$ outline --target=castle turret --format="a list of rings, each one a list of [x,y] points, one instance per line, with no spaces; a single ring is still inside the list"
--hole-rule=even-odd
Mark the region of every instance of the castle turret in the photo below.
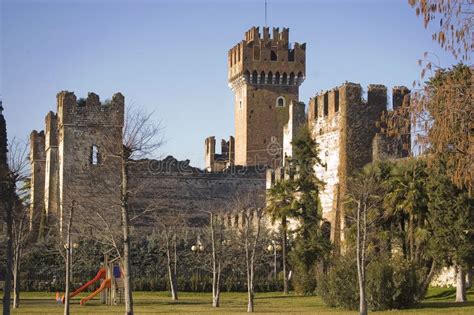
[[[259,28],[254,27],[245,33],[244,40],[232,48],[228,54],[228,75],[229,85],[234,93],[235,125],[235,165],[257,165],[280,166],[283,156],[283,127],[288,122],[290,102],[298,102],[299,87],[305,78],[305,61],[306,45],[297,43],[290,45],[289,40],[289,29],[285,28],[281,31],[277,28],[273,28],[273,37],[270,36],[269,28],[263,27],[263,36],[259,33]]]
[[[30,216],[30,229],[35,231],[35,234],[41,223],[45,223],[47,218],[44,209],[45,183],[46,171],[45,148],[45,138],[44,131],[39,132],[35,130],[30,134],[30,161],[31,173]]]
[[[120,167],[118,158],[123,150],[122,129],[124,122],[124,97],[121,93],[114,94],[111,100],[101,102],[98,95],[90,92],[86,99],[77,99],[73,92],[63,91],[57,94],[57,117],[49,116],[50,126],[57,125],[58,176],[59,194],[58,198],[60,230],[62,230],[64,215],[72,205],[73,201],[82,201],[76,203],[77,212],[84,212],[103,207],[107,202],[103,201],[109,199],[110,205],[117,205],[116,200],[119,200],[120,186]],[[53,150],[54,138],[53,133],[48,133],[52,141],[49,150]],[[101,190],[102,194],[92,193]],[[94,200],[100,196],[101,200]]]
[[[51,214],[58,215],[59,203],[59,176],[58,153],[58,125],[57,116],[54,112],[49,112],[45,119],[45,143],[44,143],[46,170],[44,185],[44,206],[47,217]]]

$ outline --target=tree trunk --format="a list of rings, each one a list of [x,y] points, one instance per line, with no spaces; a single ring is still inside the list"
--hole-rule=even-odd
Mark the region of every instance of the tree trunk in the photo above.
[[[13,289],[14,293],[13,304],[13,308],[19,308],[20,300],[20,276],[21,256],[21,252],[23,247],[24,237],[24,230],[25,218],[21,217],[16,228],[14,244],[14,252],[13,275]]]
[[[254,289],[255,267],[255,256],[257,243],[259,238],[260,230],[260,224],[261,216],[260,209],[256,209],[257,213],[257,225],[255,235],[251,232],[251,227],[252,223],[250,219],[250,215],[247,211],[246,224],[246,230],[245,245],[247,268],[247,275],[248,297],[248,305],[247,312],[254,312]],[[250,248],[250,235],[254,236],[252,240],[251,249]]]
[[[365,255],[366,221],[366,213],[361,213],[362,206],[360,200],[357,205],[357,231],[356,242],[357,266],[359,289],[359,309],[360,315],[367,315],[367,306],[365,284]],[[363,218],[361,220],[361,214]]]
[[[7,237],[6,246],[6,264],[5,277],[3,301],[3,315],[10,315],[10,304],[11,296],[12,280],[11,282],[12,274],[13,248],[12,231],[13,233],[13,220],[12,216],[13,206],[13,197],[14,191],[9,187],[8,187],[6,196],[7,200],[5,212],[6,212],[5,220],[6,226],[6,239]]]
[[[177,283],[177,273],[176,275],[177,268],[177,264],[176,251],[175,252],[174,262],[171,256],[171,250],[170,237],[167,231],[165,231],[166,245],[167,266],[169,279],[170,283],[170,288],[172,299],[173,300],[178,300]],[[175,249],[176,250],[176,246]]]
[[[412,262],[414,261],[415,253],[415,232],[414,219],[414,215],[415,214],[411,213],[409,215],[409,248],[410,254],[409,252],[410,261]]]
[[[287,246],[287,221],[285,215],[282,219],[282,261],[283,267],[282,265],[283,279],[283,291],[286,296],[288,293],[288,282],[286,266]]]
[[[467,270],[466,273],[466,289],[471,289],[472,287],[472,277],[473,273],[472,266],[470,265]]]
[[[65,282],[64,305],[64,315],[70,315],[70,288],[71,266],[71,248],[72,250],[71,241],[71,231],[74,211],[75,201],[72,201],[68,223],[67,229],[66,242],[66,268]]]
[[[465,302],[467,301],[466,290],[465,272],[462,266],[457,264],[456,269],[456,302]]]
[[[13,286],[14,290],[13,307],[14,309],[19,308],[20,300],[20,280],[19,276],[20,272],[20,267],[21,247],[21,243],[17,243],[21,240],[17,240],[17,242],[15,250],[15,256],[13,268]],[[22,224],[20,224],[20,229],[22,228]]]
[[[420,301],[424,298],[426,294],[430,284],[436,272],[438,267],[436,262],[434,259],[431,264],[431,266],[430,270],[428,274],[424,280],[417,295],[417,300]]]
[[[212,285],[213,303],[213,307],[219,307],[220,290],[219,285],[220,287],[219,279],[220,281],[220,261],[218,264],[217,259],[216,243],[215,232],[215,227],[214,216],[211,212],[210,217],[211,236],[212,254],[212,264],[213,274]]]
[[[125,315],[133,315],[133,303],[131,281],[130,251],[129,224],[128,199],[128,166],[127,164],[128,158],[124,157],[126,158],[122,158],[121,167],[121,210],[122,223],[123,241],[123,272],[124,280],[125,302]]]
[[[403,257],[405,259],[407,259],[408,255],[407,245],[406,238],[405,217],[404,213],[400,213],[400,219],[399,217],[400,223],[400,229],[401,231],[400,236],[402,245]]]
[[[172,297],[172,300],[178,300],[177,283],[176,275],[173,269],[170,254],[171,256],[170,249],[167,249],[168,263],[168,272],[170,284],[170,289]]]
[[[252,264],[250,252],[250,246],[249,241],[250,243],[249,237],[250,239],[250,224],[248,216],[246,219],[245,226],[245,245],[246,263],[247,283],[248,299],[248,303],[247,312],[254,312],[254,306],[253,283],[251,278],[252,276],[251,266]]]

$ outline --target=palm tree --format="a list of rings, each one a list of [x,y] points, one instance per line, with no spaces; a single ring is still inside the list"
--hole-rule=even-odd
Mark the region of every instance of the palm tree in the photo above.
[[[385,183],[389,192],[385,198],[386,215],[390,216],[397,220],[399,225],[399,230],[403,248],[404,255],[411,261],[417,261],[420,257],[420,251],[422,247],[420,243],[425,240],[416,236],[416,234],[424,234],[427,211],[426,181],[427,177],[425,164],[420,160],[411,159],[404,162],[394,164],[391,170],[391,174]],[[408,234],[408,243],[406,240],[406,234]],[[408,222],[408,228],[405,227]]]
[[[288,218],[293,217],[295,215],[293,207],[292,208],[294,197],[294,183],[289,180],[283,180],[276,183],[267,193],[267,202],[266,211],[270,217],[273,225],[277,221],[281,222],[282,240],[282,250],[284,290],[284,294],[288,294],[288,282],[286,269],[287,241]]]

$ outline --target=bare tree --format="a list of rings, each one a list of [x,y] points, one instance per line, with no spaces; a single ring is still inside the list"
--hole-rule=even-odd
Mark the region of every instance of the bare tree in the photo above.
[[[219,247],[222,247],[223,238],[222,237],[222,229],[223,225],[222,222],[218,223],[219,225],[217,228],[219,229],[218,236],[216,236],[216,219],[216,215],[212,212],[208,215],[210,215],[211,244],[212,250],[212,276],[213,274],[212,283],[213,307],[220,307],[220,286],[222,266],[222,260],[223,256],[219,252]]]
[[[224,212],[220,210],[220,206],[215,207],[215,206],[209,203],[205,205],[208,210],[201,210],[209,216],[209,227],[208,229],[211,248],[210,257],[210,264],[206,261],[205,265],[211,265],[212,281],[212,307],[220,307],[220,300],[222,272],[225,267],[227,254],[226,249],[230,240],[226,239],[225,234],[225,229],[223,220]]]
[[[368,312],[366,290],[366,273],[368,261],[367,252],[367,242],[370,228],[373,227],[380,217],[372,214],[381,206],[382,200],[380,192],[379,194],[380,185],[377,181],[377,177],[376,170],[369,165],[353,178],[350,186],[349,199],[355,206],[355,217],[351,218],[355,221],[356,227],[356,249],[357,269],[359,289],[359,314],[366,315]]]
[[[9,151],[6,146],[6,129],[0,105],[0,131],[2,140],[0,144],[2,156],[0,162],[0,190],[2,197],[0,206],[2,211],[2,215],[6,225],[6,235],[7,239],[6,244],[6,267],[4,291],[3,302],[3,314],[10,314],[10,305],[12,282],[11,283],[12,273],[12,267],[14,258],[13,241],[14,234],[13,232],[15,209],[21,209],[22,205],[17,192],[17,188],[20,183],[26,180],[28,172],[27,148],[26,143],[20,141],[14,138],[10,144]]]
[[[67,227],[65,249],[66,250],[65,269],[66,273],[65,278],[65,283],[64,306],[64,315],[70,315],[70,284],[72,261],[72,248],[71,233],[73,221],[75,202],[75,200],[72,200]]]
[[[247,284],[248,298],[248,303],[247,312],[254,312],[254,299],[255,295],[254,288],[254,283],[256,263],[256,252],[261,230],[261,226],[263,214],[262,208],[247,207],[241,212],[245,221],[242,228],[241,234],[244,239],[244,243],[246,263]]]
[[[101,174],[108,174],[115,179],[109,180],[108,176],[97,176],[96,169],[90,169],[89,178],[91,185],[97,191],[86,191],[82,193],[80,206],[82,210],[91,212],[99,220],[93,221],[89,220],[80,224],[81,228],[88,230],[94,229],[101,232],[94,235],[98,241],[108,245],[115,249],[121,258],[125,298],[125,311],[126,315],[133,314],[133,303],[131,279],[130,242],[130,228],[132,217],[130,203],[130,199],[136,192],[130,184],[130,168],[147,162],[142,159],[154,153],[162,145],[160,122],[153,122],[153,113],[148,113],[137,107],[131,106],[126,109],[125,122],[120,135],[112,133],[102,140],[103,152],[99,158],[104,161],[101,166]],[[119,228],[114,219],[115,209],[119,209],[121,218]],[[122,145],[117,146],[117,141],[121,141]],[[102,198],[91,198],[98,195]],[[118,191],[115,183],[119,184]]]
[[[13,299],[13,308],[18,308],[20,304],[20,274],[21,260],[23,255],[23,251],[29,237],[29,233],[30,231],[28,223],[29,223],[29,208],[22,203],[18,203],[18,209],[15,216],[13,218],[13,226],[12,230],[13,234],[13,287],[14,294]]]
[[[159,224],[161,229],[160,234],[161,238],[163,241],[167,262],[167,272],[169,280],[171,296],[174,301],[178,300],[178,289],[177,285],[178,269],[178,262],[179,258],[178,251],[178,242],[181,238],[181,233],[185,227],[185,221],[183,217],[180,213],[170,213],[161,216],[157,211],[154,215],[155,215],[156,222],[160,222]]]

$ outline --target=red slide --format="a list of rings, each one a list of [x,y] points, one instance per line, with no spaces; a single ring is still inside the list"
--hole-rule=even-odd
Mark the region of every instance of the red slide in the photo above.
[[[71,298],[75,296],[84,290],[97,281],[101,279],[105,279],[106,277],[106,270],[105,268],[101,268],[98,272],[95,277],[83,285],[75,291],[68,296]],[[62,301],[64,304],[64,296],[63,294]]]
[[[80,303],[81,305],[85,305],[86,302],[90,300],[105,289],[111,287],[111,279],[109,278],[103,281],[101,285],[98,289],[88,296],[82,299],[81,299]]]

